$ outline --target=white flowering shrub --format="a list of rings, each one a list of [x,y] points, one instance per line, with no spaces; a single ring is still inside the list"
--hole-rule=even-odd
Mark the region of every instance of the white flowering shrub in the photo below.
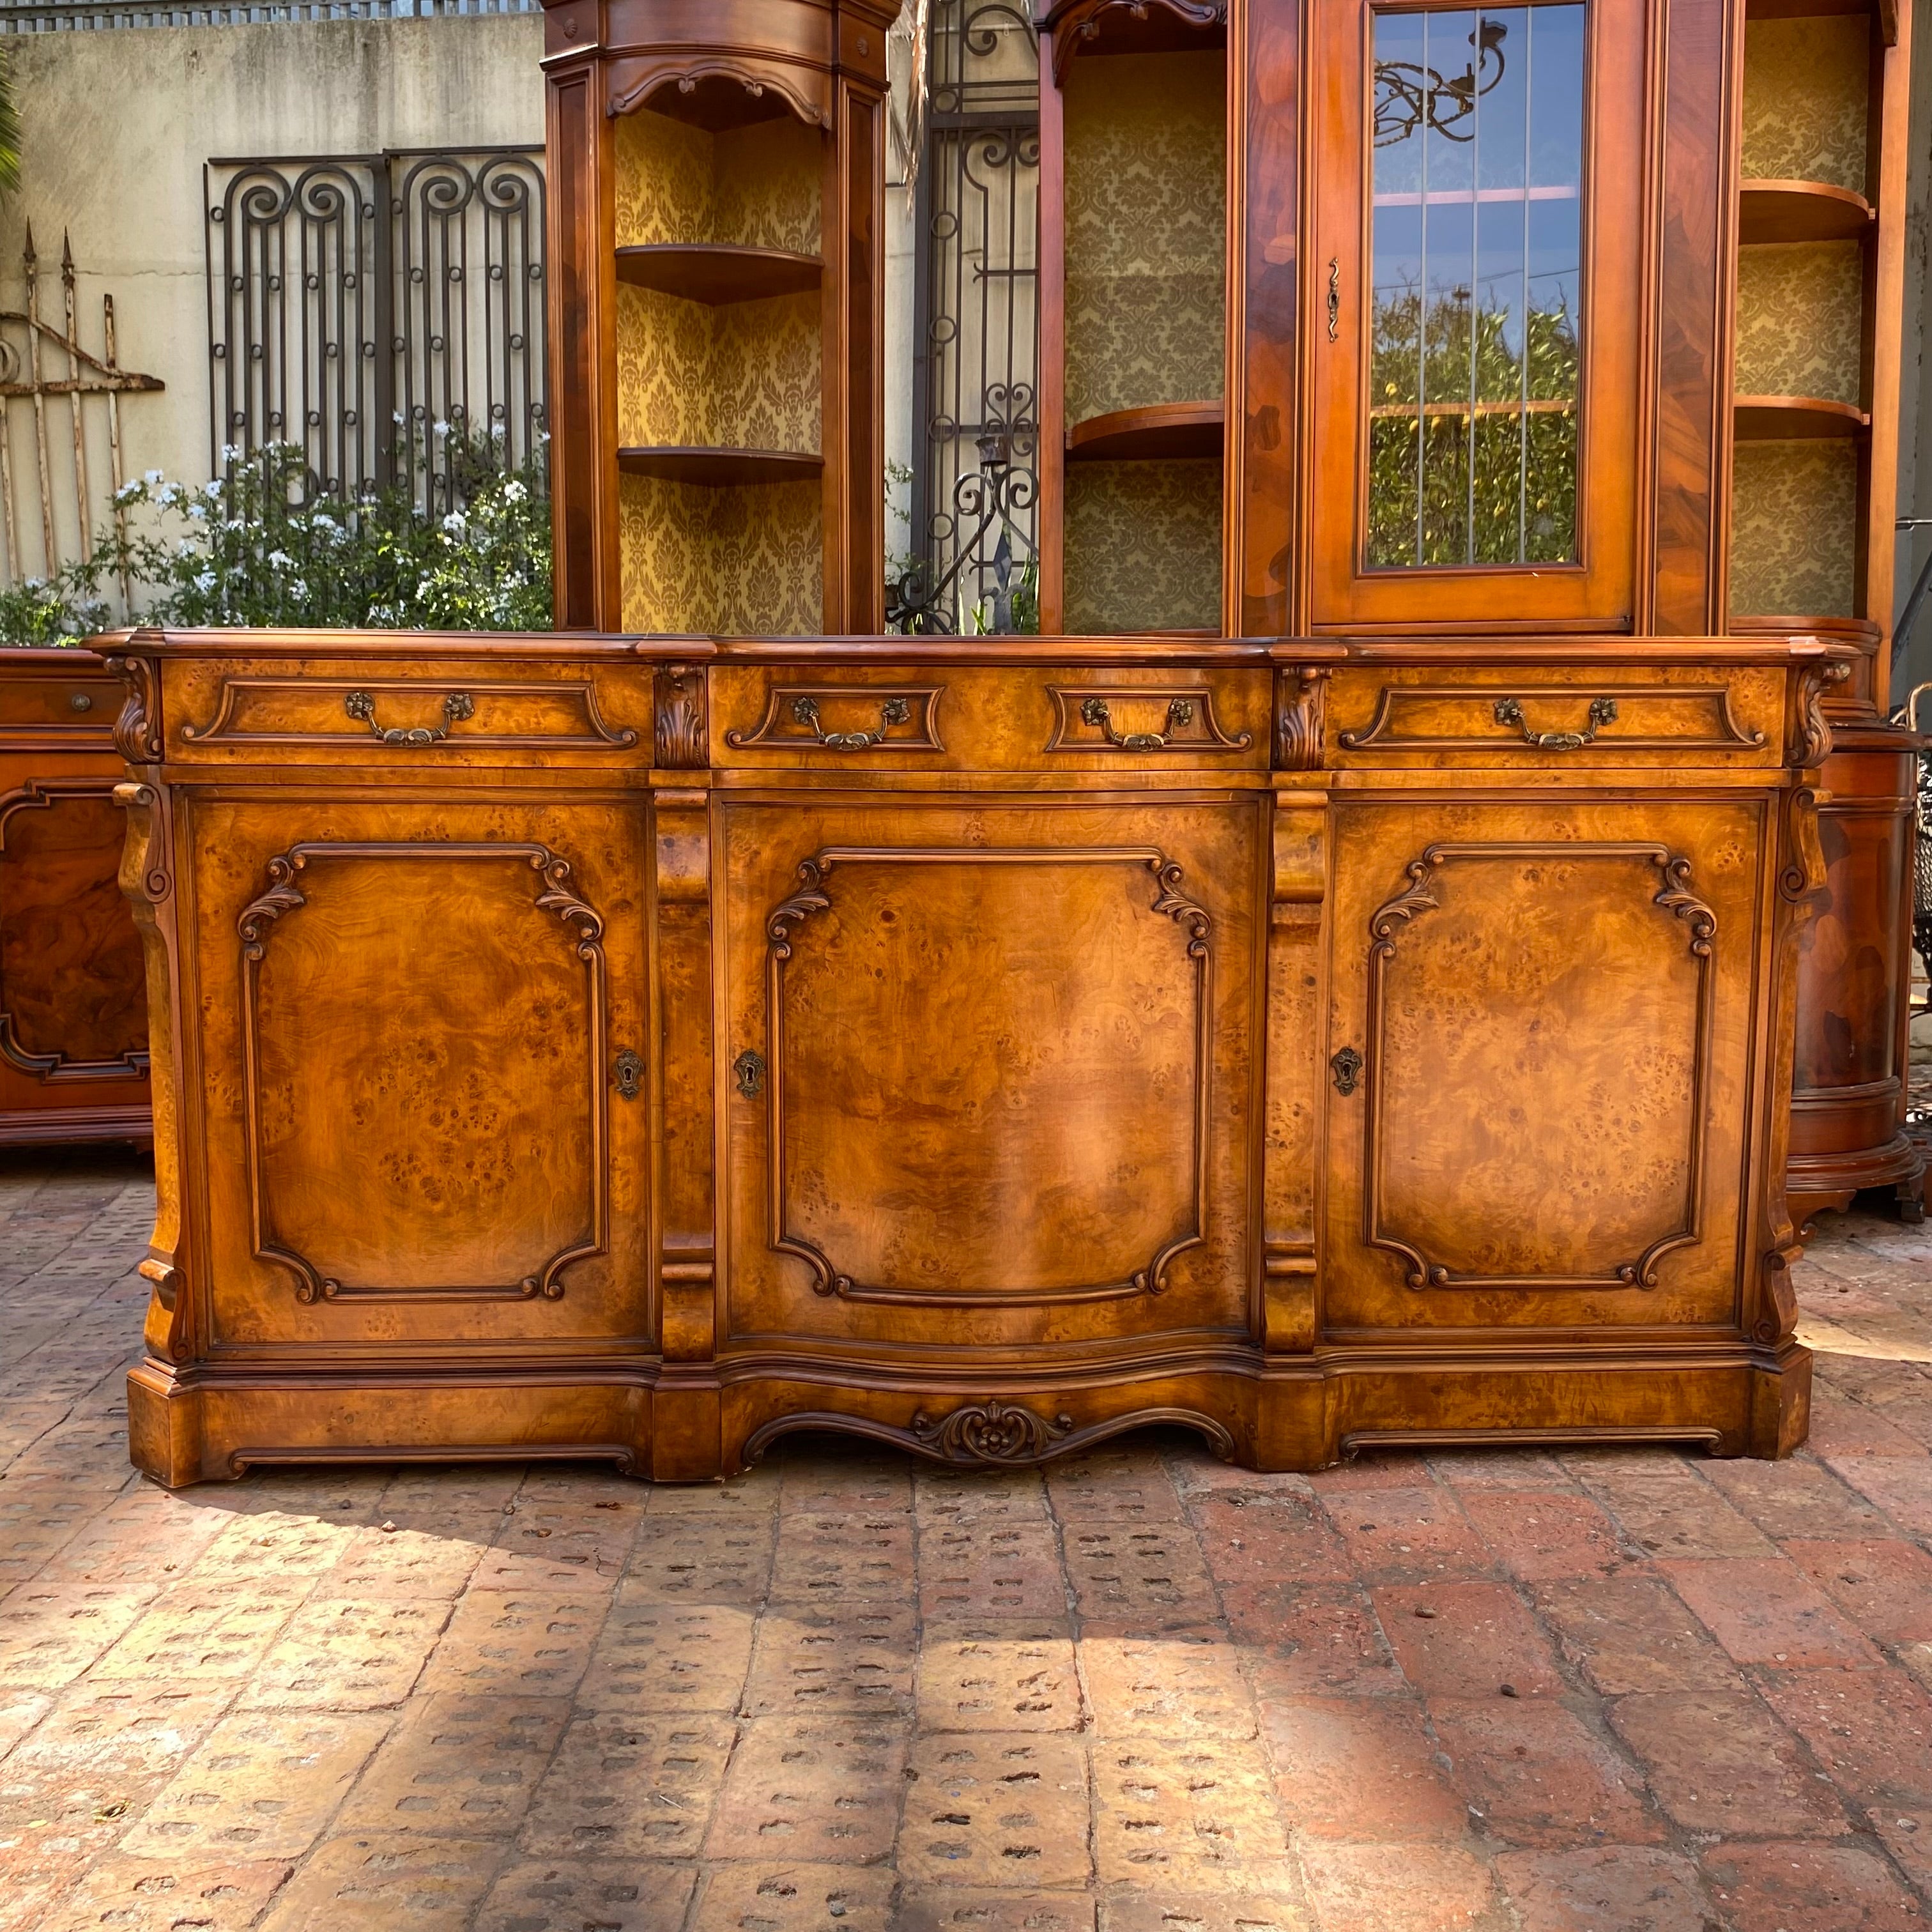
[[[479,436],[450,452],[461,506],[438,518],[424,514],[404,488],[352,500],[308,493],[302,451],[284,443],[250,456],[225,449],[226,476],[196,488],[172,482],[156,471],[124,487],[116,500],[136,532],[124,541],[104,534],[90,557],[50,581],[0,595],[0,641],[26,644],[76,640],[104,627],[108,615],[103,590],[124,574],[135,586],[134,602],[144,621],[166,625],[495,630],[550,628],[552,622],[550,511],[541,452],[512,472],[490,440]]]

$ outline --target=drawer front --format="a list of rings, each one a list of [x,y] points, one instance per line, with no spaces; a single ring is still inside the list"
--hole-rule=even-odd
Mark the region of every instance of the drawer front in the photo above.
[[[913,770],[1009,770],[1121,776],[1148,770],[1262,770],[1269,765],[1271,674],[1266,670],[1100,666],[781,668],[724,664],[710,671],[710,754],[717,767]]]
[[[1783,758],[1785,679],[1778,668],[1698,667],[1623,668],[1602,671],[1578,666],[1402,667],[1345,666],[1334,673],[1328,707],[1327,762],[1338,767],[1589,766],[1776,765]]]
[[[634,664],[314,661],[164,664],[164,707],[168,758],[182,762],[391,765],[536,764],[640,761],[647,753],[651,711],[651,671]]]
[[[122,704],[122,688],[91,653],[76,652],[76,662],[72,671],[38,664],[32,668],[9,667],[0,650],[0,747],[87,749],[112,747],[112,728]]]

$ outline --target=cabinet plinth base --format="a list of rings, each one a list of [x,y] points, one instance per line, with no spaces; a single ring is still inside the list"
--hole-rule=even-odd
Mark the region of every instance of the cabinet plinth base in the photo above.
[[[129,1372],[130,1459],[145,1474],[169,1487],[238,1478],[254,1466],[317,1462],[551,1460],[609,1460],[623,1473],[670,1483],[707,1480],[744,1471],[786,1440],[816,1434],[855,1437],[956,1468],[1036,1467],[1150,1427],[1182,1429],[1231,1464],[1262,1471],[1317,1470],[1367,1450],[1619,1443],[1696,1445],[1721,1456],[1783,1457],[1803,1441],[1808,1420],[1811,1356],[1794,1342],[1774,1355],[1738,1344],[1593,1366],[1574,1360],[1392,1361],[1337,1354],[1132,1378],[1076,1380],[992,1394],[980,1388],[862,1387],[854,1380],[792,1378],[623,1380],[508,1374],[499,1377],[220,1372],[185,1379],[150,1359]]]

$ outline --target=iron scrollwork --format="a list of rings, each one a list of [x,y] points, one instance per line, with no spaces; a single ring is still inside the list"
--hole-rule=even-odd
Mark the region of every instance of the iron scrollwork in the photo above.
[[[382,727],[375,717],[375,700],[369,692],[358,689],[344,694],[344,710],[351,718],[364,722],[379,741],[386,746],[420,748],[448,739],[454,726],[474,716],[474,698],[464,692],[451,692],[443,700],[444,723],[436,727]]]
[[[1507,67],[1503,44],[1508,31],[1506,22],[1484,16],[1478,32],[1467,37],[1475,55],[1462,74],[1446,77],[1435,68],[1406,62],[1379,62],[1375,64],[1373,145],[1378,148],[1402,141],[1423,127],[1453,142],[1466,143],[1473,140],[1474,130],[1462,125],[1473,117],[1477,100],[1499,85]]]
[[[1618,706],[1615,698],[1604,694],[1592,698],[1588,707],[1586,728],[1580,731],[1536,731],[1527,723],[1521,699],[1512,696],[1497,700],[1493,706],[1497,724],[1519,730],[1525,743],[1538,750],[1569,752],[1593,744],[1598,733],[1618,718]]]

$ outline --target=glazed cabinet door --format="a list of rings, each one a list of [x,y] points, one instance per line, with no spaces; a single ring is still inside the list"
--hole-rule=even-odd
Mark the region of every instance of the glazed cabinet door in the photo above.
[[[185,884],[207,1066],[199,1108],[209,1199],[206,1286],[210,1356],[293,1344],[358,1357],[429,1355],[458,1344],[541,1360],[592,1346],[650,1346],[644,1234],[650,1161],[644,808],[627,799],[550,792],[542,800],[482,802],[341,786],[323,795],[232,788],[176,797],[193,865]]]
[[[1763,800],[1349,803],[1336,811],[1324,1325],[1331,1341],[1393,1330],[1592,1330],[1690,1324],[1731,1329],[1736,1318],[1753,1108],[1767,875]]]
[[[720,1352],[733,1346],[910,1351],[935,1366],[952,1350],[1039,1352],[1125,1346],[1154,1335],[1245,1336],[1253,1324],[1249,1181],[1255,1109],[1258,928],[1264,797],[872,806],[813,796],[728,802],[721,819],[728,929],[720,1054],[728,1264]]]
[[[1643,0],[1552,0],[1493,8],[1317,0],[1311,10],[1316,220],[1309,254],[1314,486],[1310,495],[1311,617],[1316,627],[1628,628],[1633,610],[1645,157],[1644,86],[1648,11]]]

